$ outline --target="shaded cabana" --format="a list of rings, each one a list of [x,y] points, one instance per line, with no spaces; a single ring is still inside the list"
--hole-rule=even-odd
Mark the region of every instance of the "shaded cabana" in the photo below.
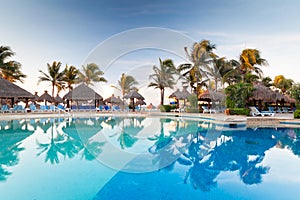
[[[185,97],[183,93],[178,89],[170,95],[169,94],[169,98],[175,98],[177,107],[179,107],[179,100],[184,100],[188,97]]]
[[[198,96],[198,100],[203,101],[214,102],[212,101],[220,102],[224,100],[225,98],[225,94],[221,92],[216,92],[211,90],[207,90],[205,91]]]
[[[30,99],[34,99],[34,95],[13,83],[10,82],[2,78],[0,78],[0,98],[3,99],[10,99],[11,101],[12,107],[16,100],[21,99],[25,101],[27,107],[29,98]]]
[[[44,102],[45,105],[47,105],[47,102],[51,103],[55,101],[53,97],[49,94],[48,95],[48,91],[44,91],[44,93],[39,97],[37,101],[42,102]]]
[[[208,102],[208,107],[211,108],[211,104],[219,103],[217,104],[223,103],[226,97],[226,95],[222,92],[210,90],[207,90],[205,91],[198,96],[198,100],[200,101],[204,101]]]
[[[75,101],[78,107],[79,102],[87,102],[93,99],[95,108],[97,104],[99,105],[102,100],[103,102],[103,97],[85,84],[83,83],[81,84],[70,91],[62,98],[65,100],[67,100],[67,107],[70,108],[69,101]]]
[[[135,111],[135,106],[134,99],[143,100],[145,99],[143,96],[136,91],[134,90],[131,91],[123,97],[127,99],[129,98],[131,103],[129,104],[133,106],[132,107],[133,111]]]
[[[253,103],[255,106],[258,101],[258,105],[261,109],[263,107],[262,102],[271,103],[275,103],[277,108],[279,102],[280,104],[289,103],[295,103],[296,101],[296,100],[292,98],[278,92],[279,91],[274,91],[267,87],[261,83],[258,83],[254,84],[254,90],[251,97],[248,99],[254,102]]]

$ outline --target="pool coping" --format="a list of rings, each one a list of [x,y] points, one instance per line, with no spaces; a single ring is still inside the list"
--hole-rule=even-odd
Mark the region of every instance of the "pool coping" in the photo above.
[[[114,116],[133,117],[137,116],[148,117],[171,117],[183,119],[196,120],[209,121],[221,126],[223,125],[224,127],[232,125],[241,127],[243,125],[248,128],[267,127],[277,128],[278,127],[283,127],[300,128],[300,120],[294,119],[292,114],[288,114],[284,115],[278,114],[273,117],[251,117],[247,116],[227,115],[221,113],[215,114],[188,113],[175,113],[171,112],[169,113],[156,111],[154,112],[149,111],[135,112],[108,112],[83,111],[79,112],[47,112],[25,113],[0,113],[0,120],[28,119],[39,118],[51,118],[56,117],[60,118],[87,117],[96,117],[107,116],[111,117]]]

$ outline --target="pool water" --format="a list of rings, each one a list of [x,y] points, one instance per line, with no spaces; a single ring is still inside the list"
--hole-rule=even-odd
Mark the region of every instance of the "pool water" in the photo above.
[[[95,118],[52,118],[0,121],[0,199],[39,199],[43,200],[52,199],[159,199],[298,199],[300,192],[298,188],[300,181],[300,129],[292,128],[257,128],[253,129],[221,127],[211,121],[200,121],[177,118],[169,118],[97,117]]]

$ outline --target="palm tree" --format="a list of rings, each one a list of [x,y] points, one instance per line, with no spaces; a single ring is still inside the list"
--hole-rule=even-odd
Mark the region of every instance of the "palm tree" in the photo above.
[[[178,72],[183,73],[182,76],[185,77],[189,77],[185,80],[191,80],[190,85],[193,89],[195,93],[199,93],[198,92],[207,80],[201,80],[204,78],[208,79],[207,69],[208,71],[209,69],[209,64],[211,63],[212,59],[217,57],[212,51],[216,48],[215,45],[210,43],[211,42],[207,40],[203,40],[199,43],[194,43],[194,44],[190,52],[188,50],[186,46],[184,49],[185,51],[187,56],[192,64],[188,63],[189,64],[183,64],[178,67]]]
[[[79,73],[78,69],[75,68],[77,67],[71,66],[66,65],[66,66],[64,70],[64,75],[63,79],[64,81],[67,85],[67,87],[69,90],[70,92],[73,88],[72,84],[73,85],[78,82],[78,71]]]
[[[281,92],[285,94],[292,86],[294,82],[292,79],[286,79],[283,75],[279,75],[275,77],[274,80],[274,86],[281,90]]]
[[[85,66],[82,66],[82,68],[83,72],[79,72],[79,77],[78,82],[83,82],[87,84],[88,85],[93,85],[92,81],[93,82],[107,82],[107,80],[103,77],[104,73],[104,72],[100,70],[99,66],[94,63],[90,63]]]
[[[123,96],[129,92],[134,89],[136,89],[135,85],[139,84],[138,83],[133,76],[129,75],[127,75],[124,73],[123,72],[119,81],[118,79],[118,86],[112,86],[112,87],[121,91]]]
[[[268,65],[267,61],[265,59],[261,58],[260,51],[259,51],[256,49],[244,49],[241,54],[239,58],[240,64],[239,69],[243,75],[243,78],[245,78],[245,74],[253,72],[257,73],[261,78],[262,75],[262,70],[258,67],[256,67],[256,65],[263,66]]]
[[[22,78],[26,78],[26,75],[21,72],[21,65],[19,62],[15,61],[6,61],[6,60],[14,55],[14,52],[12,52],[11,48],[7,46],[0,46],[0,77],[1,77],[11,82],[13,82],[18,81],[23,82]]]
[[[61,62],[58,62],[54,61],[51,66],[48,62],[47,64],[47,68],[48,74],[39,69],[39,72],[43,75],[39,77],[38,83],[45,81],[46,82],[51,82],[52,88],[52,97],[54,97],[54,90],[56,86],[58,91],[57,93],[59,93],[60,90],[63,89],[64,85],[63,86],[64,76],[64,71],[62,72],[60,72]]]
[[[160,89],[161,93],[161,97],[160,104],[163,105],[164,101],[164,96],[165,88],[169,88],[173,89],[176,82],[174,77],[177,73],[176,67],[171,59],[167,59],[163,61],[160,59],[159,58],[160,66],[161,67],[153,66],[153,68],[154,74],[151,74],[148,78],[154,80],[147,86],[149,87],[153,87],[156,89]]]
[[[272,82],[272,80],[269,76],[267,77],[262,78],[262,82],[264,86],[269,87],[273,85]]]

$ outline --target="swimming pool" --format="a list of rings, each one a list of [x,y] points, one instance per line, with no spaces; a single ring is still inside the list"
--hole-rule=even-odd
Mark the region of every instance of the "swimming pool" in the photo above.
[[[0,121],[0,199],[135,199],[293,199],[298,199],[300,192],[297,187],[300,182],[300,129],[282,128],[264,128],[246,129],[222,127],[210,121],[200,121],[177,118],[114,117],[102,117],[90,118],[45,118],[20,120]]]

